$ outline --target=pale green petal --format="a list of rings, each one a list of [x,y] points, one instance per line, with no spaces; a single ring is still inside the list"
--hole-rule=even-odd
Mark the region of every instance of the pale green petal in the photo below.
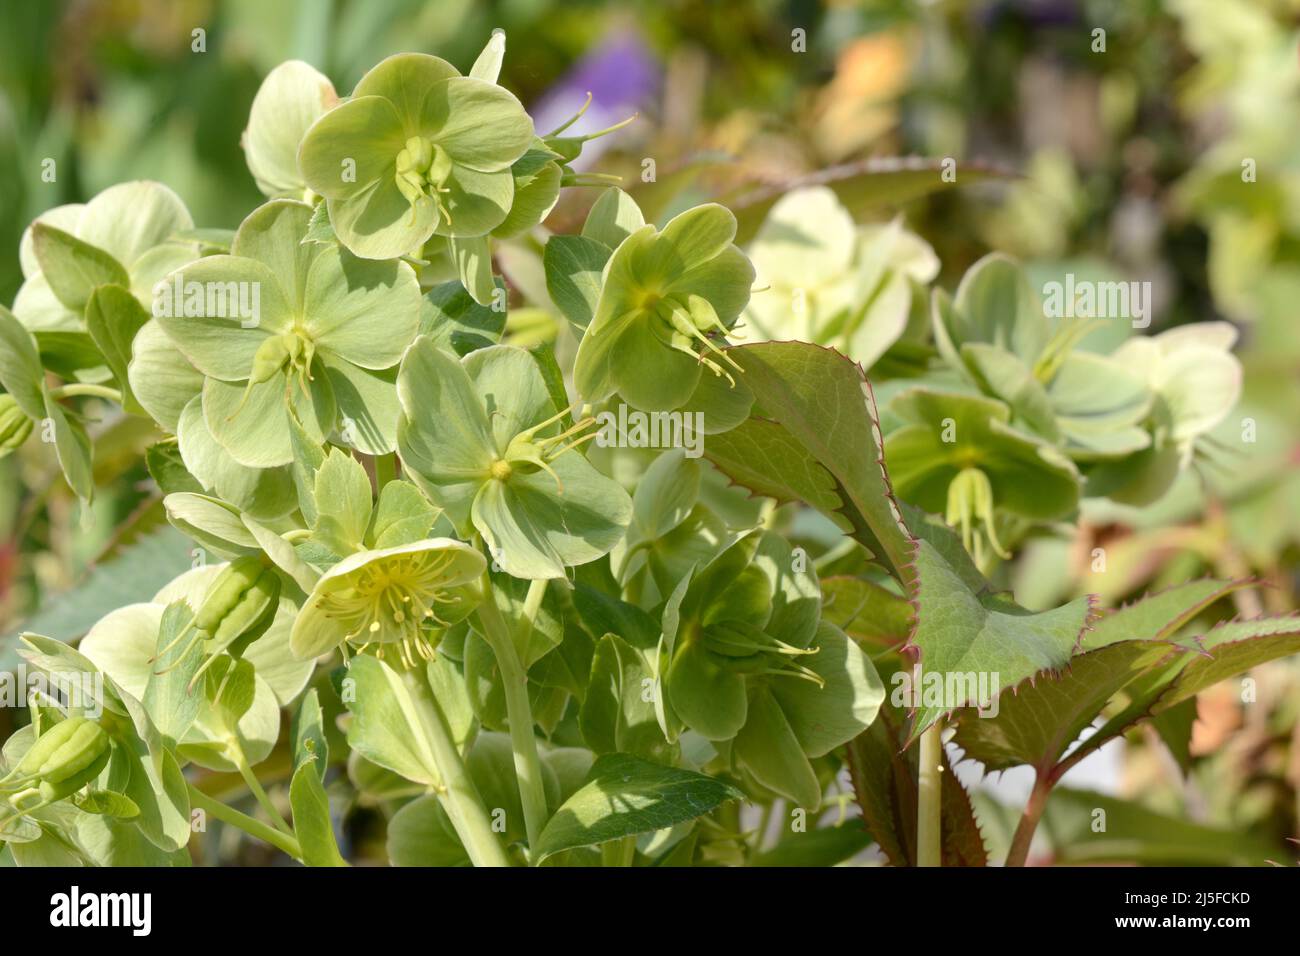
[[[431,124],[433,141],[446,150],[457,165],[485,172],[504,171],[528,150],[533,138],[533,123],[517,99],[505,89],[482,80],[468,77],[457,77],[431,87],[423,107],[422,121]]]
[[[418,252],[432,234],[440,219],[437,205],[428,196],[421,196],[413,206],[399,191],[391,176],[376,181],[357,193],[327,200],[330,220],[340,241],[355,255],[369,259],[389,259]]]
[[[397,366],[379,372],[364,369],[325,353],[321,358],[337,408],[336,441],[371,455],[389,454],[396,449],[398,423],[401,411],[396,388]]]
[[[577,451],[569,451],[550,463],[564,489],[557,487],[556,478],[542,471],[527,475],[517,471],[506,481],[489,480],[473,502],[473,521],[503,571],[516,577],[532,579],[565,577],[566,567],[584,564],[604,556],[618,543],[631,519],[632,501],[620,485],[598,473]]]
[[[652,324],[661,321],[655,316],[643,315],[629,325],[609,346],[609,366],[612,379],[616,382],[619,394],[630,404],[639,409],[650,411],[676,409],[689,401],[700,382],[704,367],[697,356],[666,346],[653,331]],[[733,377],[739,373],[732,370]]]
[[[265,468],[293,463],[293,453],[286,400],[288,394],[311,440],[322,444],[335,419],[335,406],[328,381],[319,362],[313,365],[313,378],[305,394],[296,379],[286,387],[287,377],[282,371],[266,382],[253,386],[244,402],[246,382],[226,382],[211,378],[205,379],[203,395],[204,418],[213,437],[239,462],[250,467]]]
[[[556,409],[536,362],[526,350],[507,346],[492,346],[469,353],[462,362],[492,422],[493,439],[497,450],[504,452],[511,439],[528,428],[552,416]]]
[[[749,251],[760,278],[760,284],[779,283],[787,287],[815,288],[830,282],[847,272],[855,249],[856,239],[854,221],[832,190],[823,185],[794,190],[781,197],[770,210]]]
[[[373,370],[386,369],[396,364],[417,331],[421,304],[419,284],[411,267],[403,262],[360,259],[336,245],[325,247],[312,264],[306,279],[304,298],[305,324],[319,351],[327,351],[356,365]]]
[[[312,216],[312,208],[304,203],[282,199],[269,202],[257,208],[243,220],[233,239],[231,255],[255,260],[265,265],[278,280],[291,314],[301,313],[303,307],[305,286],[310,267],[326,246],[316,242],[303,242]]]
[[[264,264],[251,259],[221,255],[206,257],[185,266],[165,279],[156,290],[152,313],[162,328],[192,364],[206,375],[228,381],[246,379],[250,373],[256,351],[269,334],[287,329],[291,318],[279,281]],[[257,316],[242,317],[240,302],[246,302],[252,310],[254,291],[257,297]],[[202,311],[201,315],[187,315],[185,311]],[[175,294],[177,281],[181,287],[180,297]]]
[[[219,498],[258,518],[275,518],[289,513],[297,507],[296,491],[287,466],[265,469],[252,468],[239,464],[212,436],[203,417],[201,396],[196,394],[182,411],[176,432],[181,455],[187,469],[207,489]]]
[[[39,215],[22,233],[19,246],[19,257],[22,274],[28,280],[41,270],[35,254],[32,236],[32,226],[38,223],[45,223],[61,230],[75,235],[85,204],[73,203],[52,207]]]
[[[194,227],[193,220],[181,199],[167,186],[151,181],[134,181],[113,186],[96,195],[85,207],[78,223],[77,237],[108,252],[130,271],[145,252],[167,241],[177,234]]]
[[[467,531],[472,500],[498,453],[491,426],[473,382],[458,359],[438,349],[429,338],[421,336],[412,344],[403,360],[398,377],[398,394],[403,413],[398,429],[398,449],[405,469],[437,505],[446,509],[459,531]]]
[[[42,273],[37,271],[22,284],[13,302],[13,313],[30,331],[47,331],[73,332],[85,330],[82,315],[66,307],[56,296]]]
[[[637,259],[635,265],[638,274],[646,281],[675,279],[687,269],[717,256],[733,242],[737,226],[735,216],[725,207],[715,203],[706,203],[689,209],[670,220],[656,239]]]
[[[241,139],[249,169],[263,194],[268,196],[301,198],[306,185],[297,163],[299,146],[308,128],[339,100],[330,80],[308,64],[298,60],[289,60],[274,68],[263,81],[252,103],[248,124]]]
[[[348,101],[324,114],[312,125],[303,138],[298,155],[299,166],[307,185],[318,194],[332,200],[353,196],[377,181],[394,182],[396,160],[408,137],[393,105],[382,97],[366,96]]]
[[[448,214],[439,224],[437,230],[440,235],[467,237],[486,235],[505,221],[514,200],[514,180],[508,169],[494,172],[481,172],[466,167],[456,166],[446,185],[449,192],[442,196]]]
[[[182,411],[189,402],[200,393],[203,385],[203,375],[193,367],[162,329],[156,320],[149,320],[137,333],[132,345],[132,358],[128,367],[128,377],[133,394],[150,416],[168,431],[175,434]]]
[[[425,104],[431,91],[446,81],[460,75],[453,65],[440,58],[422,53],[399,53],[382,60],[362,77],[353,92],[353,99],[373,96],[386,98],[393,106],[396,114],[400,117],[409,136],[425,130],[423,119],[427,111]]]

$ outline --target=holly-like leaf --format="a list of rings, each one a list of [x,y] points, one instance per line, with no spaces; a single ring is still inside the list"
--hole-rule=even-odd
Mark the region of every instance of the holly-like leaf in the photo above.
[[[785,500],[799,499],[837,518],[897,578],[907,582],[913,541],[894,497],[884,467],[881,433],[874,398],[861,368],[838,352],[801,342],[773,342],[738,347],[727,350],[744,371],[744,381],[757,398],[751,418],[737,428],[709,439],[704,452],[727,476],[757,492]]]
[[[1035,613],[1018,606],[1007,593],[975,592],[966,587],[957,573],[928,541],[918,542],[915,559],[917,624],[907,646],[919,650],[922,672],[944,675],[946,687],[948,675],[989,675],[989,686],[1012,687],[1044,670],[1059,670],[1067,664],[1093,614],[1091,595],[1052,610]],[[945,700],[943,706],[919,706],[910,739],[914,739],[949,709],[988,703],[972,699],[974,681],[965,680],[958,689],[962,699]]]

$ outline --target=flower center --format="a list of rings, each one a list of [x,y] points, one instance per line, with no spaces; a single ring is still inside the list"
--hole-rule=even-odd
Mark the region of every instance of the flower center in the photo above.
[[[413,221],[415,214],[414,207],[419,200],[426,197],[431,198],[437,205],[440,217],[450,224],[451,220],[450,212],[442,197],[450,191],[446,184],[452,170],[452,161],[449,155],[442,147],[423,137],[410,137],[397,156],[395,166],[395,181],[398,189],[411,205]]]
[[[1005,559],[1010,557],[998,540],[994,515],[993,493],[988,475],[979,468],[966,466],[954,477],[948,486],[945,519],[949,526],[960,530],[964,545],[977,564],[982,566],[985,555],[985,540],[995,554]]]
[[[718,333],[725,338],[728,331],[707,299],[697,295],[689,295],[683,300],[675,296],[661,296],[657,291],[647,290],[640,298],[640,310],[650,315],[656,337],[667,346],[699,358],[700,362],[716,375],[725,375],[734,387],[735,381],[722,365],[727,364],[737,371],[743,371],[737,363],[710,338],[709,333]],[[702,345],[705,351],[696,351]]]
[[[423,628],[430,621],[439,626],[448,626],[434,611],[439,603],[452,603],[461,599],[440,586],[444,572],[453,559],[452,555],[417,552],[388,558],[362,568],[350,586],[325,596],[321,602],[321,610],[347,628],[346,641],[360,645],[360,651],[372,643],[379,644],[382,657],[384,645],[395,645],[403,663],[410,666],[417,656],[431,661],[434,650]]]

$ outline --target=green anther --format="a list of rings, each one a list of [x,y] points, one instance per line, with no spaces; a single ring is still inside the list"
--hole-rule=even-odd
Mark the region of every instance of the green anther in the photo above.
[[[34,423],[21,409],[14,398],[7,394],[0,394],[0,459],[22,445],[30,434]]]

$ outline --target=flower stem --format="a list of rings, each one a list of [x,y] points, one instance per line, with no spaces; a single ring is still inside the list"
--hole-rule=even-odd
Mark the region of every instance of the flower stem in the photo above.
[[[1005,863],[1007,867],[1025,865],[1037,825],[1045,808],[1054,780],[1053,775],[1039,770],[1035,783],[1012,840]]]
[[[55,387],[49,390],[50,397],[57,399],[81,396],[90,396],[102,398],[120,404],[122,400],[121,393],[117,390],[106,386],[84,383],[74,383]]]
[[[236,750],[236,763],[238,771],[251,792],[272,820],[276,828],[282,833],[291,837],[294,835],[292,828],[277,809],[253,772],[243,751],[242,746],[236,738],[233,742]]]
[[[937,722],[922,733],[919,746],[918,800],[917,811],[917,865],[923,867],[941,867],[941,814],[942,722]]]
[[[490,817],[457,749],[440,705],[416,672],[407,672],[403,677],[414,692],[414,698],[421,706],[422,724],[443,786],[436,795],[448,815],[473,865],[477,867],[504,867],[512,864],[492,828]]]
[[[273,846],[297,860],[302,861],[302,851],[295,836],[285,834],[217,800],[191,784],[187,784],[191,805],[199,808],[217,819]]]
[[[535,848],[547,818],[546,800],[527,685],[527,675],[512,637],[496,605],[489,573],[485,571],[483,577],[483,599],[476,612],[481,631],[492,649],[502,676],[506,701],[507,715],[517,778],[525,819],[525,827],[530,847]]]

